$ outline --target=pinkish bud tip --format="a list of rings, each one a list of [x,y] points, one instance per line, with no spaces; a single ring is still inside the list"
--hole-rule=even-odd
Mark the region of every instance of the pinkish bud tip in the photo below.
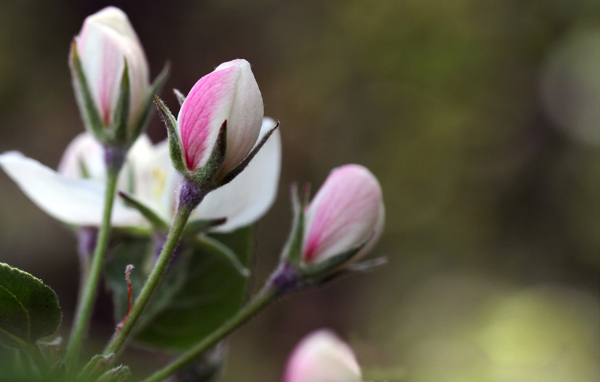
[[[330,330],[323,329],[314,332],[305,337],[296,347],[289,359],[284,374],[283,382],[362,382],[360,367],[358,364],[351,348]]]
[[[238,59],[221,64],[211,73],[201,78],[192,88],[184,102],[178,116],[178,126],[185,163],[188,169],[192,171],[199,169],[205,165],[217,140],[218,134],[223,122],[227,121],[226,155],[219,173],[223,176],[237,166],[251,150],[258,139],[264,112],[262,97],[248,61]]]
[[[373,174],[363,166],[350,164],[334,169],[305,210],[305,230],[304,235],[303,258],[306,263],[319,262],[358,246],[371,237],[368,244],[355,256],[354,260],[363,255],[374,245],[383,228],[384,218],[384,210],[381,189],[379,183]]]

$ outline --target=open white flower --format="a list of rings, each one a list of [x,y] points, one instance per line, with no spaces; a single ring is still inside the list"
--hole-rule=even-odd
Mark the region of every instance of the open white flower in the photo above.
[[[0,165],[36,205],[55,218],[68,224],[80,226],[99,226],[101,222],[105,186],[104,181],[105,173],[102,146],[88,133],[82,133],[68,146],[57,172],[17,152],[8,152],[0,155]],[[227,218],[226,223],[212,229],[218,232],[229,232],[252,223],[264,215],[275,200],[280,171],[281,151],[280,135],[277,130],[244,171],[230,183],[210,193],[199,207],[192,213],[190,220],[203,219]],[[182,178],[171,165],[166,141],[153,146],[147,136],[141,136],[130,151],[118,182],[118,190],[127,192],[146,205],[167,222],[171,221],[176,208],[178,188]],[[139,211],[129,208],[117,197],[113,212],[111,225],[121,227],[149,227],[148,223]],[[276,124],[271,118],[264,118],[261,130],[261,136]]]

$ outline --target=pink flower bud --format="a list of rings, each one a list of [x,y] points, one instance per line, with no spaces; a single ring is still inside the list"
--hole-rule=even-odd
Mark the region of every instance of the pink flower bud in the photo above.
[[[296,347],[288,361],[285,371],[283,382],[362,382],[360,368],[353,353],[352,349],[332,332],[328,330],[318,330],[305,337]]]
[[[221,125],[227,120],[226,155],[222,166],[217,177],[225,175],[239,164],[254,146],[258,138],[262,122],[264,110],[261,94],[249,64],[246,60],[238,59],[220,65],[211,73],[201,78],[190,91],[181,108],[178,118],[178,127],[183,151],[184,161],[188,169],[192,171],[199,169],[205,165],[216,142]]]
[[[124,12],[114,7],[108,7],[86,18],[79,35],[75,37],[78,52],[87,81],[101,119],[105,126],[110,126],[113,122],[115,108],[120,94],[121,80],[125,64],[127,61],[130,84],[130,103],[129,124],[135,122],[141,110],[143,104],[149,95],[148,64],[142,47],[137,36]]]
[[[303,258],[306,263],[320,262],[338,254],[343,253],[364,243],[369,238],[369,242],[354,256],[354,261],[370,250],[377,240],[382,231],[384,222],[384,211],[381,189],[379,183],[373,174],[363,166],[350,164],[334,169],[330,174],[309,205],[305,208],[305,226],[303,250]]]

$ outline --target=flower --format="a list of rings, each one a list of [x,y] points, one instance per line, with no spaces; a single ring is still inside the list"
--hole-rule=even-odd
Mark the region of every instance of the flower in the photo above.
[[[229,183],[209,193],[202,202],[191,214],[190,220],[208,220],[226,217],[227,221],[222,225],[216,226],[214,230],[220,232],[228,232],[247,225],[257,220],[265,214],[275,200],[280,171],[281,143],[279,131],[275,131],[270,138],[245,169],[234,179]],[[182,175],[177,172],[170,163],[168,142],[164,141],[155,146],[155,155],[150,156],[151,160],[146,166],[147,170],[141,175],[146,178],[138,181],[144,185],[133,193],[136,198],[151,208],[162,218],[168,221],[174,216],[177,205],[177,191],[183,179]],[[276,124],[271,118],[264,118],[260,133],[261,137],[270,131]]]
[[[330,330],[322,329],[310,334],[306,337],[297,345],[289,359],[284,374],[283,382],[361,382],[362,380],[360,368],[358,364],[351,348]]]
[[[0,166],[19,186],[29,198],[48,214],[65,223],[80,226],[99,226],[101,222],[105,183],[105,169],[102,146],[88,133],[82,133],[72,141],[65,151],[57,172],[17,152],[8,152],[0,155]],[[269,140],[244,171],[230,183],[210,193],[202,205],[192,213],[191,219],[209,219],[227,217],[226,223],[212,229],[218,232],[229,232],[252,223],[264,215],[275,199],[280,170],[281,145],[279,133],[275,132],[274,137]],[[183,179],[169,163],[168,143],[164,141],[153,146],[147,136],[142,135],[131,148],[118,181],[118,190],[129,193],[152,209],[156,214],[167,221],[172,219],[176,204],[176,190]],[[111,225],[121,227],[149,227],[148,223],[138,211],[125,206],[121,199],[116,198]],[[276,124],[271,118],[264,118],[262,134],[268,131]]]
[[[149,71],[148,64],[144,51],[138,38],[125,13],[112,5],[86,18],[80,32],[74,39],[73,50],[71,60],[72,71],[78,102],[88,124],[92,123],[85,102],[85,95],[82,90],[77,71],[77,65],[72,62],[75,52],[79,59],[87,85],[101,123],[105,127],[112,127],[116,122],[117,104],[120,98],[123,73],[126,64],[130,91],[128,124],[131,128],[147,115],[146,107],[152,92],[149,82]],[[93,126],[88,126],[93,131]]]
[[[239,164],[249,153],[255,145],[259,136],[264,110],[261,94],[248,62],[242,59],[238,59],[220,64],[214,71],[198,80],[189,93],[182,106],[177,119],[178,132],[182,150],[183,160],[187,169],[193,172],[203,167],[207,162],[217,141],[221,126],[226,122],[227,131],[225,158],[215,178],[222,178]]]
[[[353,257],[353,261],[362,256],[374,246],[383,229],[385,212],[383,204],[381,188],[378,181],[370,171],[361,165],[350,164],[334,169],[330,174],[311,202],[305,209],[305,220],[302,256],[305,264],[318,263],[358,247],[364,245]]]

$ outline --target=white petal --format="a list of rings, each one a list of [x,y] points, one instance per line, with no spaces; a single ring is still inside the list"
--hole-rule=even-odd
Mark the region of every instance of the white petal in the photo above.
[[[65,223],[83,226],[98,226],[101,220],[104,198],[104,185],[100,181],[89,179],[72,179],[56,172],[34,160],[26,157],[17,152],[8,152],[0,155],[0,165],[5,171],[18,185],[25,194],[39,207],[53,217]],[[113,226],[136,226],[143,225],[143,219],[137,211],[126,208],[117,198],[113,211],[112,222]]]
[[[87,131],[76,136],[68,145],[63,155],[58,167],[58,172],[70,178],[83,178],[82,167],[86,167],[87,172],[90,179],[105,179],[105,174],[104,151],[100,143],[94,138],[92,134]]]
[[[171,222],[175,212],[177,193],[182,178],[173,167],[170,160],[168,141],[165,140],[150,148],[152,153],[135,174],[136,176],[135,181],[136,185],[134,194],[136,198],[145,204],[166,221]]]
[[[265,214],[274,202],[277,192],[281,163],[281,140],[278,128],[272,135],[263,147],[246,168],[230,183],[210,193],[193,213],[192,219],[207,219],[227,217],[227,222],[223,225],[216,227],[213,231],[220,232],[229,232],[255,222]],[[275,121],[269,118],[264,118],[259,139],[275,125]]]

